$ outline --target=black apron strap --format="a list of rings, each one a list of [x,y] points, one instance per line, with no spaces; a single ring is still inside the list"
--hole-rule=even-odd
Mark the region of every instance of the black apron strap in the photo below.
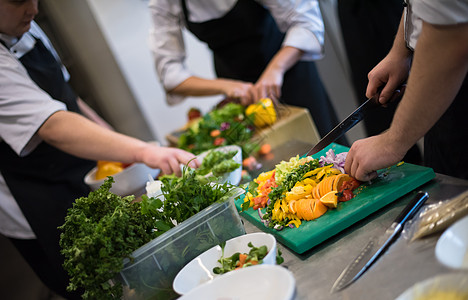
[[[468,75],[467,75],[455,99],[452,104],[442,116],[424,137],[424,161],[426,166],[433,168],[435,172],[444,174],[464,179],[468,179],[468,128],[466,120],[466,115],[468,111]]]
[[[36,38],[36,43],[33,49],[20,58],[21,63],[25,66],[30,77],[41,89],[45,91],[54,99],[59,100],[65,103],[69,111],[80,113],[76,100],[77,96],[69,85],[64,79],[62,70],[60,65],[52,54],[45,46],[41,40]]]

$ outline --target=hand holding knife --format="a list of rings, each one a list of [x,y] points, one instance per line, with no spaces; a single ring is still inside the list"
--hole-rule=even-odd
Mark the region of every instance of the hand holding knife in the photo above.
[[[314,154],[320,151],[333,142],[338,139],[342,136],[348,131],[352,128],[364,118],[366,114],[374,108],[381,106],[387,106],[387,104],[380,104],[379,99],[380,95],[380,91],[372,97],[368,99],[346,118],[341,122],[333,129],[322,138],[305,156],[309,156]],[[397,102],[401,99],[404,92],[406,86],[402,85],[399,89],[395,90],[393,97],[386,103]]]

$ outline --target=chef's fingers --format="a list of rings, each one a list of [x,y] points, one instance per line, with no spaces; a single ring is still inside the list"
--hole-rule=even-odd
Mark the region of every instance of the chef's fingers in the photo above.
[[[168,174],[174,174],[177,176],[181,176],[182,174],[181,168],[179,160],[175,157],[171,157],[168,161],[169,166],[171,170],[172,171]]]
[[[366,96],[367,98],[371,98],[375,96],[377,94],[381,87],[385,85],[387,83],[383,81],[378,79],[374,79],[369,77],[369,80],[366,91]]]
[[[395,91],[396,90],[398,89],[399,85],[399,83],[393,80],[389,80],[389,81],[384,87],[380,93],[379,100],[380,103],[382,104],[386,104],[394,97]]]
[[[166,162],[162,163],[159,167],[161,170],[161,174],[164,175],[169,175],[173,173],[170,166],[168,162]]]
[[[273,85],[268,88],[268,92],[266,96],[267,97],[271,99],[276,103],[279,102],[276,100],[280,98],[280,92],[281,94],[279,87],[277,85]]]

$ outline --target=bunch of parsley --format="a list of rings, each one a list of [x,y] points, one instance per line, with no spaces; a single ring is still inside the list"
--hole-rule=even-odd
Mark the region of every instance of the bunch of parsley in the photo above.
[[[122,286],[118,284],[111,284],[111,280],[120,272],[123,266],[123,258],[128,257],[135,250],[156,237],[160,233],[153,230],[155,221],[150,214],[143,214],[140,209],[141,204],[133,201],[135,196],[121,197],[109,191],[114,181],[110,176],[99,189],[90,193],[87,197],[82,197],[76,200],[73,207],[69,209],[64,225],[58,228],[62,230],[60,244],[65,260],[64,267],[71,277],[68,289],[72,291],[81,288],[85,289],[83,299],[111,299],[120,298],[122,294]]]
[[[237,190],[228,184],[210,184],[204,177],[202,182],[194,171],[189,168],[185,168],[183,177],[169,176],[164,176],[160,179],[163,183],[162,190],[165,198],[164,202],[157,198],[150,198],[143,196],[141,202],[134,202],[134,196],[121,197],[110,192],[114,180],[110,176],[99,189],[90,193],[87,197],[82,197],[76,200],[72,208],[68,210],[64,225],[58,228],[62,230],[60,244],[65,260],[64,267],[70,276],[69,291],[84,288],[83,299],[120,299],[122,295],[122,286],[119,282],[113,280],[123,267],[123,258],[131,258],[132,252],[168,230],[216,202],[221,202],[233,197]]]

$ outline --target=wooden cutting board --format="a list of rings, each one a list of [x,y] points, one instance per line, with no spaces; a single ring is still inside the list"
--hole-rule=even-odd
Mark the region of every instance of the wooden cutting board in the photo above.
[[[299,228],[286,228],[280,231],[269,228],[263,225],[257,211],[250,208],[246,211],[241,213],[241,215],[265,232],[273,234],[278,241],[295,252],[301,254],[378,210],[417,188],[435,177],[434,171],[430,168],[420,166],[407,163],[404,163],[399,166],[395,166],[379,171],[379,177],[370,183],[365,183],[359,188],[360,192],[352,199],[346,202],[339,203],[337,208],[327,211],[324,215],[317,219],[310,221],[304,221]],[[322,156],[331,148],[337,153],[348,151],[348,148],[337,144],[333,144],[313,156],[315,158]],[[243,197],[236,200],[236,207],[240,212],[243,201]]]

